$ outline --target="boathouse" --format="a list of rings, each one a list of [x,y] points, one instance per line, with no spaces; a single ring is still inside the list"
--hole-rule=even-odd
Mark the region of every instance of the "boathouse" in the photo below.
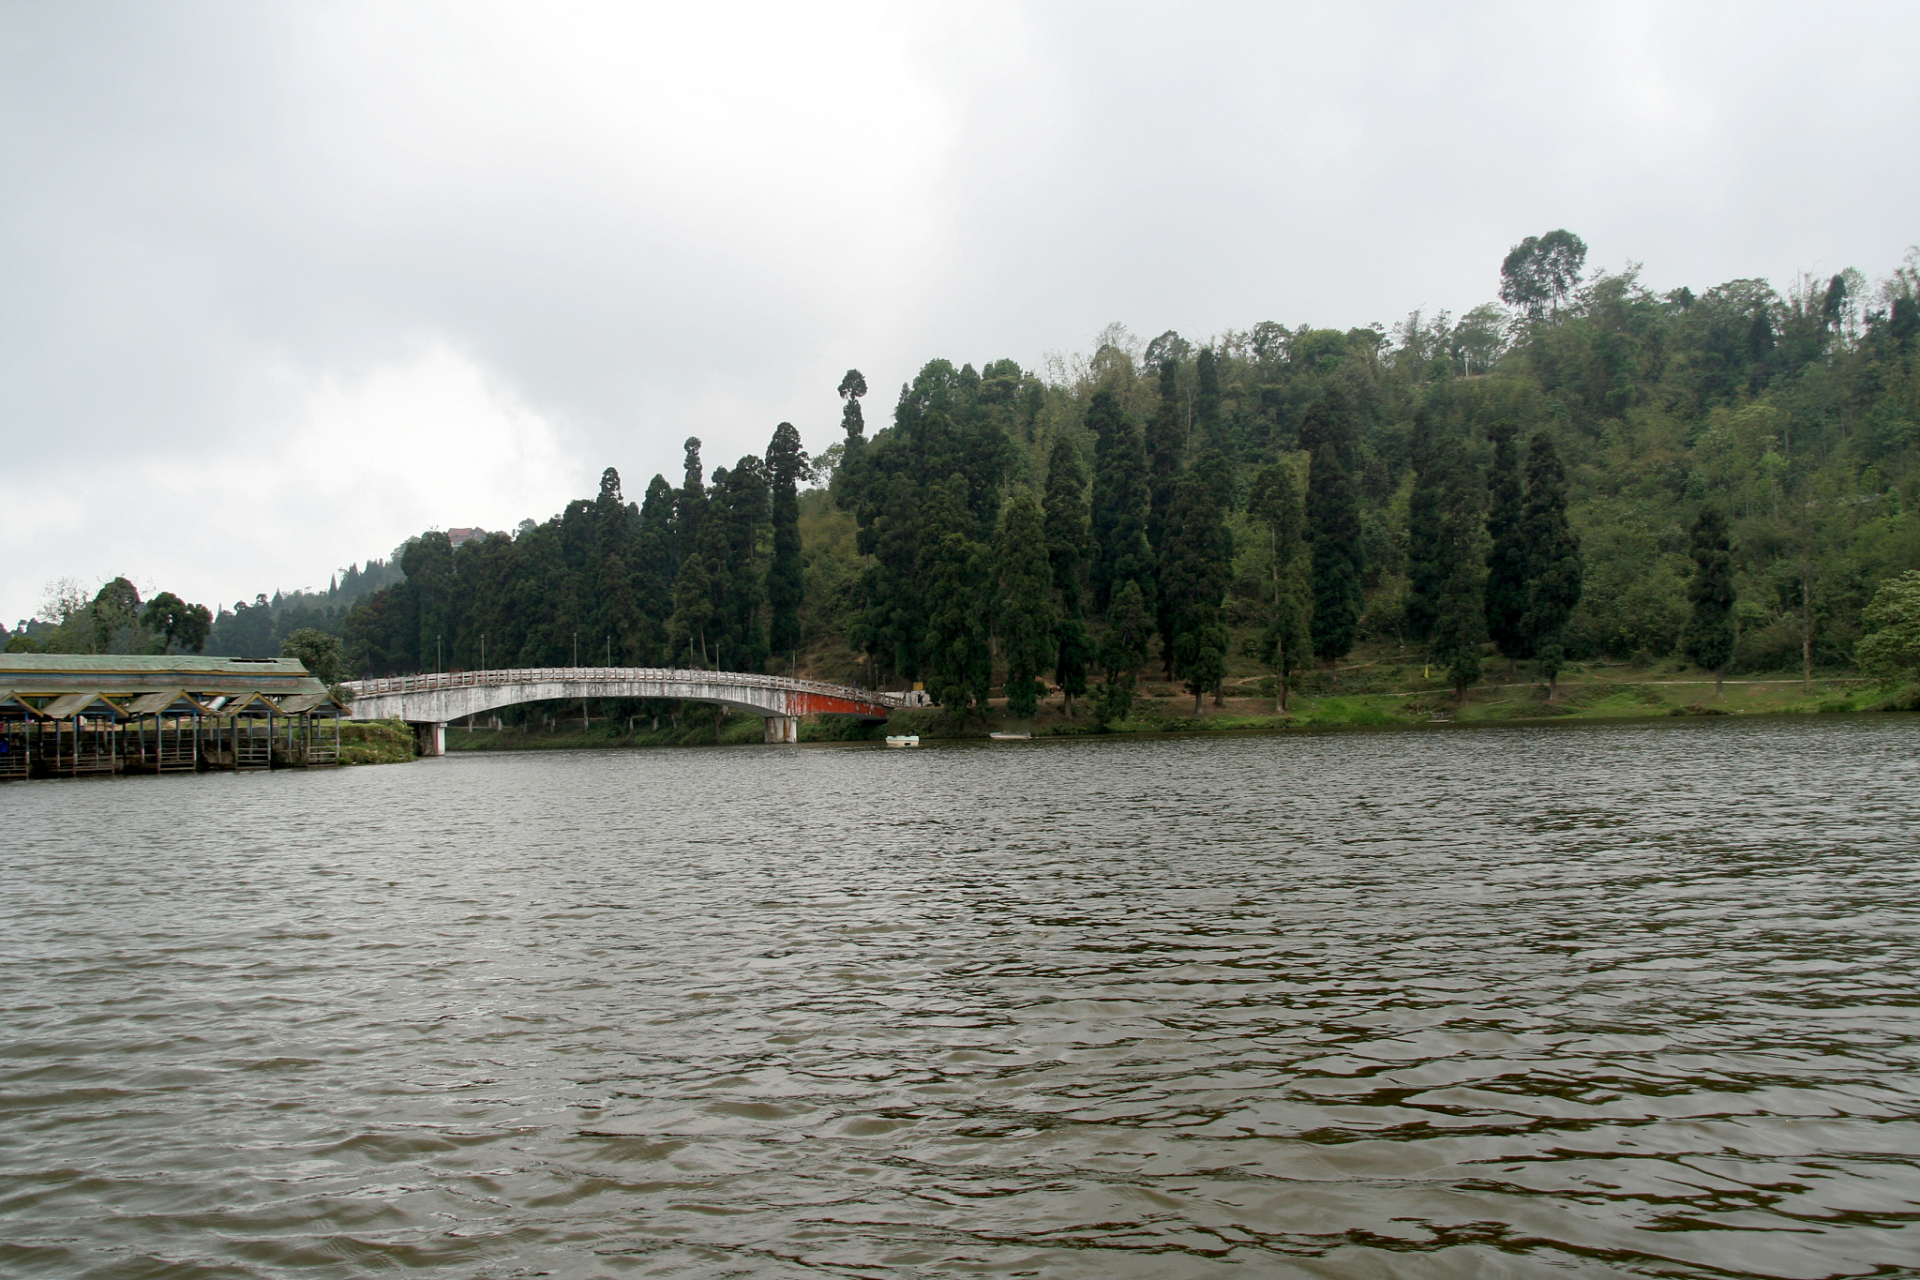
[[[200,657],[187,655],[71,655],[0,653],[0,780],[92,774],[330,766],[339,761],[339,722],[348,709],[297,660]]]

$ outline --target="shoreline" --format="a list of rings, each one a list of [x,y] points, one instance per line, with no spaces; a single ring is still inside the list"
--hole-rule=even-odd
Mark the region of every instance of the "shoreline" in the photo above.
[[[1051,705],[1031,719],[1016,720],[994,711],[955,722],[942,710],[904,711],[879,724],[861,725],[825,716],[800,722],[800,745],[879,741],[889,733],[916,732],[925,742],[989,741],[989,733],[1014,727],[1031,733],[1032,739],[1231,734],[1271,734],[1317,731],[1641,723],[1678,720],[1920,711],[1920,688],[1893,689],[1859,677],[1826,677],[1804,690],[1800,680],[1728,680],[1720,697],[1682,701],[1659,692],[1713,686],[1709,680],[1600,679],[1562,685],[1560,697],[1548,703],[1541,686],[1519,683],[1478,687],[1485,700],[1456,705],[1445,690],[1395,690],[1295,695],[1290,715],[1275,714],[1265,699],[1234,698],[1198,717],[1175,710],[1192,704],[1190,697],[1147,697],[1132,717],[1103,729],[1086,713],[1069,720]],[[626,731],[622,724],[593,721],[585,728],[542,730],[465,728],[456,722],[447,726],[447,752],[657,748],[761,744],[763,723],[756,717],[734,712],[716,730],[713,722]]]

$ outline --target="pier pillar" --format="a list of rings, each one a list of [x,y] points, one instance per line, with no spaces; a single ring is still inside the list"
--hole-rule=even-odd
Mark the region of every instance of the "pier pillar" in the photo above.
[[[446,723],[442,722],[411,722],[416,741],[417,752],[421,757],[445,755],[446,751],[445,740]]]
[[[770,716],[765,719],[764,742],[769,743],[798,743],[798,717]]]

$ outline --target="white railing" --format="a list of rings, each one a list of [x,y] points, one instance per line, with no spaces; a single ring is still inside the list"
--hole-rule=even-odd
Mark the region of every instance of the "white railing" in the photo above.
[[[797,692],[807,692],[894,707],[910,704],[912,695],[890,691],[876,691],[818,681],[756,674],[683,668],[633,668],[603,667],[527,668],[435,673],[344,682],[355,698],[427,692],[474,687],[491,687],[540,682],[627,682],[640,681],[705,682]]]

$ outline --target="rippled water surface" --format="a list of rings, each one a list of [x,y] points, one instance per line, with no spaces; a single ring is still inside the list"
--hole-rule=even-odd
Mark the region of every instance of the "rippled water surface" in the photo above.
[[[857,746],[495,755],[323,773],[32,783],[0,789],[0,1275],[69,1277],[624,1276],[1504,1277],[1920,1275],[1919,723],[1887,718],[975,745],[892,752]]]

